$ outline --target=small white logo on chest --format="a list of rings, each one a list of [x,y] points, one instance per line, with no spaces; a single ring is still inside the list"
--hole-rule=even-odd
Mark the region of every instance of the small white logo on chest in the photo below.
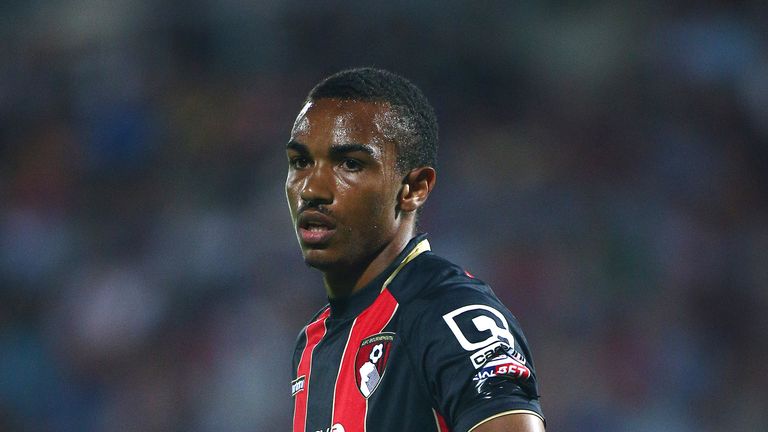
[[[294,396],[298,393],[304,390],[305,384],[305,376],[301,376],[291,382],[291,388],[292,396]]]

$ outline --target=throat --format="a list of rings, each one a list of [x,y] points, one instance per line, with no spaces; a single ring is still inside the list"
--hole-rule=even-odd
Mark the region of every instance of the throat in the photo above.
[[[341,272],[324,272],[324,284],[328,298],[333,299],[339,299],[347,297],[358,291],[368,283],[361,277],[364,271],[348,269]]]
[[[360,266],[347,266],[339,271],[327,269],[323,271],[324,277],[324,284],[329,298],[342,298],[353,294],[364,288],[386,270],[404,249],[408,242],[409,238],[401,239],[397,238],[377,250],[369,260],[365,260],[365,264]]]

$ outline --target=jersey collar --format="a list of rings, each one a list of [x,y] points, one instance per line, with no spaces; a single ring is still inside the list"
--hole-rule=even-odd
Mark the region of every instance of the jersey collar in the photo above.
[[[430,250],[430,244],[426,238],[426,234],[420,234],[412,238],[400,254],[394,259],[390,265],[375,278],[364,287],[355,293],[347,297],[341,298],[329,298],[329,302],[331,310],[331,319],[342,319],[356,316],[376,300],[378,296],[395,278],[402,268],[422,253]]]

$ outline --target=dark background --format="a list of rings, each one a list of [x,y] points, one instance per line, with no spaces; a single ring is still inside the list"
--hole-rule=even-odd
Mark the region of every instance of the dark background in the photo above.
[[[373,64],[405,75],[422,88],[436,108],[441,127],[439,176],[422,221],[436,252],[454,260],[491,285],[521,321],[533,349],[551,431],[755,431],[768,425],[768,187],[768,9],[763,2],[525,2],[509,1],[371,2],[82,0],[78,1],[3,1],[0,12],[0,431],[288,431],[291,417],[289,358],[297,331],[325,301],[320,275],[303,265],[284,198],[285,142],[305,94],[321,77],[347,67]]]

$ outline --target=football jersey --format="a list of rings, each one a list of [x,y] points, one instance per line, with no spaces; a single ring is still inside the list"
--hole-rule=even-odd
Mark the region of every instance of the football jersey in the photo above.
[[[432,253],[424,235],[413,239],[387,269],[362,289],[345,298],[331,300],[299,334],[294,352],[292,391],[294,402],[293,432],[406,432],[442,431],[465,432],[492,418],[518,412],[532,413],[542,418],[536,375],[530,350],[517,320],[499,300],[489,286],[448,261]]]

